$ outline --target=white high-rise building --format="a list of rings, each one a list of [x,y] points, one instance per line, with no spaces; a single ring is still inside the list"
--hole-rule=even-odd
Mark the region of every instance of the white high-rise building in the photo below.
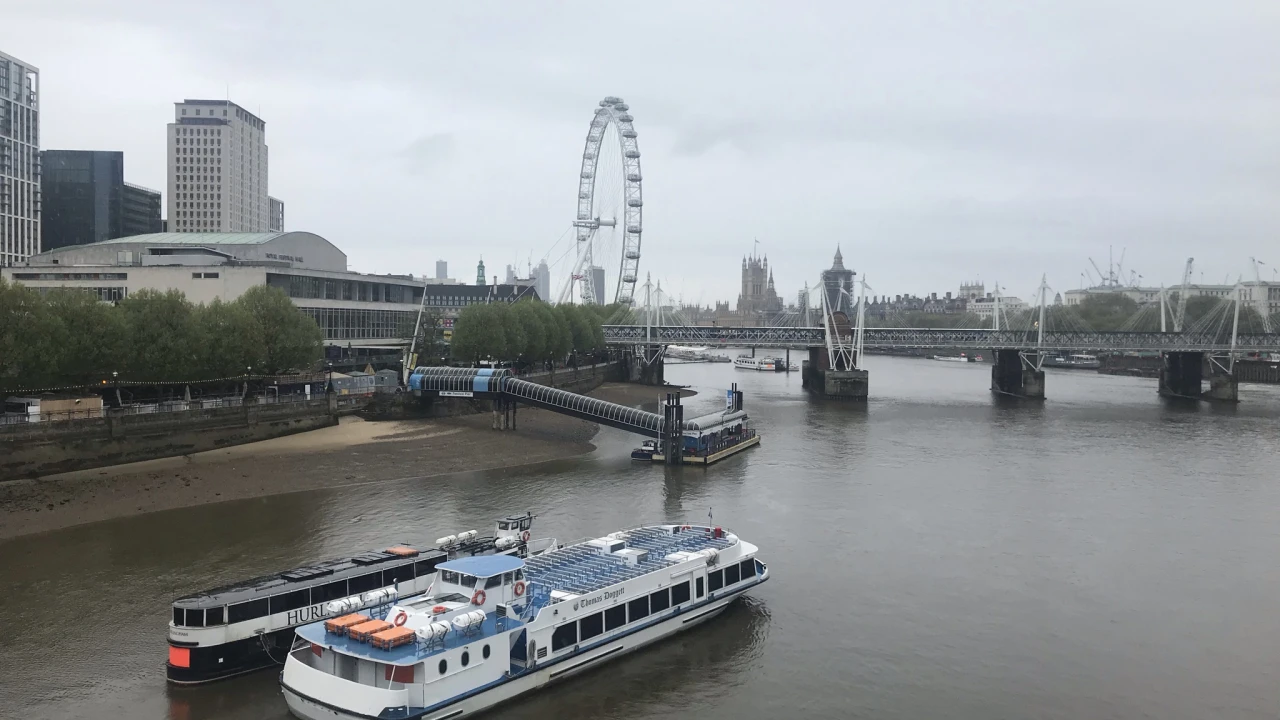
[[[39,70],[29,64],[0,52],[0,266],[14,265],[41,251],[40,194],[41,179],[39,144]]]
[[[549,266],[544,258],[535,269],[532,270],[531,275],[534,281],[535,290],[542,301],[549,303],[553,301],[550,295],[550,273]]]
[[[168,217],[170,232],[269,232],[272,224],[271,205],[268,195],[268,150],[265,140],[265,122],[231,101],[188,99],[175,104],[175,122],[168,125]]]

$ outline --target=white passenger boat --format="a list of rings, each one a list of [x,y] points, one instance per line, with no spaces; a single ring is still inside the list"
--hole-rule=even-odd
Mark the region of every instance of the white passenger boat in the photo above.
[[[340,601],[343,611],[377,607],[400,598],[422,594],[430,588],[440,563],[457,558],[501,554],[523,557],[533,556],[556,546],[555,539],[531,539],[530,532],[534,516],[528,513],[499,520],[493,535],[480,535],[475,529],[437,539],[437,548],[421,549],[401,545],[318,563],[185,596],[174,601],[168,631],[167,680],[179,684],[197,684],[283,664],[298,626],[333,616],[335,603]]]
[[[452,720],[476,713],[587,669],[712,618],[742,594],[769,579],[767,566],[756,558],[757,548],[718,526],[661,525],[638,528],[572,544],[529,559],[499,555],[442,562],[434,589],[419,599],[389,604],[381,612],[352,614],[300,627],[281,676],[282,691],[293,714],[306,720],[361,718]]]
[[[738,356],[733,362],[735,367],[743,369],[752,370],[774,372],[779,370],[778,361],[773,358],[745,356]]]
[[[930,356],[929,359],[938,361],[949,362],[973,362],[974,360],[970,358],[964,353],[960,353],[959,356],[950,356],[938,355]]]

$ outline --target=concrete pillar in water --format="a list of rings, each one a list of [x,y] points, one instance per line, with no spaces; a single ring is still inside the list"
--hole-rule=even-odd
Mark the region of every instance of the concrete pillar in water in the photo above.
[[[833,398],[864,401],[868,398],[869,380],[868,371],[856,369],[838,370],[830,368],[829,356],[824,346],[809,347],[808,360],[804,361],[802,367],[802,386],[811,392]]]
[[[1229,373],[1212,363],[1209,379],[1209,389],[1202,394],[1203,399],[1214,401],[1235,403],[1239,401],[1238,392],[1239,380],[1235,368]]]
[[[1202,388],[1204,357],[1202,352],[1180,352],[1164,352],[1159,374],[1158,395],[1166,397],[1199,398],[1202,394]]]
[[[1045,395],[1045,379],[1043,370],[1037,370],[1022,358],[1021,351],[1014,349],[992,350],[993,360],[991,375],[991,388],[994,393],[1029,399],[1043,399]]]

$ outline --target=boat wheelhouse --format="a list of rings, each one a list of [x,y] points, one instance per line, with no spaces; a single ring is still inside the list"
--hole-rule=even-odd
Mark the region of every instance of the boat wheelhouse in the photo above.
[[[658,524],[575,543],[528,559],[505,556],[465,558],[440,564],[438,583],[431,593],[412,600],[387,604],[383,610],[301,626],[280,678],[290,711],[307,720],[342,718],[461,718],[544,686],[714,617],[736,598],[768,579],[768,567],[756,558],[757,548],[719,527]]]
[[[168,634],[167,680],[183,685],[221,679],[283,663],[297,626],[336,615],[380,606],[399,598],[421,594],[432,586],[438,565],[451,559],[505,553],[521,556],[534,555],[555,546],[555,539],[531,540],[529,533],[534,515],[527,513],[498,520],[495,534],[483,536],[472,530],[439,538],[436,548],[420,549],[401,544],[340,559],[329,560],[188,595],[174,600]]]

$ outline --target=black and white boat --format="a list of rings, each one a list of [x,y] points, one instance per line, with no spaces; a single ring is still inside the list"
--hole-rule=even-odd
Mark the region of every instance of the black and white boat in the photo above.
[[[385,604],[373,612],[358,612],[301,627],[281,674],[282,691],[291,713],[304,720],[455,720],[607,663],[634,650],[714,618],[736,599],[769,579],[769,568],[757,558],[757,547],[720,527],[665,524],[635,528],[572,544],[526,560],[507,556],[465,558],[440,564],[440,580],[432,592],[412,600]]]
[[[438,564],[460,558],[501,554],[523,558],[535,556],[557,546],[554,539],[531,540],[530,530],[534,516],[530,513],[498,520],[494,534],[481,537],[475,529],[437,539],[437,548],[421,549],[403,545],[322,562],[203,591],[174,600],[168,635],[167,680],[181,685],[214,681],[284,663],[296,628],[341,612],[369,608],[422,594],[432,587]]]

